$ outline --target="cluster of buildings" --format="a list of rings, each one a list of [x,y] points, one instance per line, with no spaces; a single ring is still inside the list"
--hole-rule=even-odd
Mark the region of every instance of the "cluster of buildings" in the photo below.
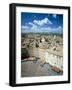
[[[26,48],[29,53],[30,58],[31,57],[35,57],[40,59],[39,60],[43,63],[49,63],[52,67],[53,65],[53,70],[54,70],[58,71],[56,72],[63,71],[63,41],[61,36],[55,36],[57,35],[52,36],[48,35],[49,36],[43,36],[45,35],[41,36],[37,35],[37,36],[28,35],[28,37],[24,38],[26,37],[23,38],[22,36],[22,44],[21,42],[22,46],[21,44],[23,50],[23,48]]]

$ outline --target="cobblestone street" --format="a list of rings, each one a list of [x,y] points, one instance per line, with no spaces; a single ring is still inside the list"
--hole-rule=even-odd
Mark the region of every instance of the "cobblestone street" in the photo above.
[[[43,65],[38,61],[35,62],[31,61],[23,61],[25,62],[21,62],[21,77],[27,77],[40,76],[52,76],[61,75],[61,73],[58,73],[52,70],[50,65],[49,64],[45,64]]]

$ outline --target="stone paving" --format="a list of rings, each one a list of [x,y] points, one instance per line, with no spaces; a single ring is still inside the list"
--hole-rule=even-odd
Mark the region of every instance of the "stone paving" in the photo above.
[[[49,64],[45,64],[43,65],[38,61],[34,62],[36,61],[23,61],[25,62],[21,62],[21,77],[29,77],[42,76],[51,76],[62,75],[62,73],[58,73],[52,70],[51,68],[52,68]]]

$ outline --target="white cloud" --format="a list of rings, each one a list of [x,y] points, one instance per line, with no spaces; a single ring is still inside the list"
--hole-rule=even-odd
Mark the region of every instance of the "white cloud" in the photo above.
[[[53,28],[53,31],[58,31],[58,32],[63,29],[62,28],[61,26],[56,27],[58,28]]]
[[[28,29],[30,27],[26,26],[21,26],[22,29]]]
[[[53,14],[53,17],[56,18],[58,16],[55,14]]]
[[[63,33],[63,29],[60,25],[57,29],[59,33]]]
[[[28,23],[28,24],[33,26],[34,24],[31,22]]]
[[[62,33],[63,29],[61,26],[56,27],[58,28],[52,28],[50,29],[52,33],[53,32],[58,33]]]
[[[32,25],[31,30],[35,30],[38,29],[38,26],[33,24],[33,27]]]
[[[32,26],[28,28],[32,31],[41,31],[42,30],[43,31],[43,29],[46,30],[43,28],[43,25],[45,25],[45,24],[52,24],[52,22],[48,18],[45,18],[41,20],[35,20],[32,22],[27,23]],[[42,29],[43,28],[43,29]]]
[[[59,30],[63,28],[61,27],[60,25],[57,29]]]
[[[32,26],[28,29],[34,30],[37,30],[38,28],[38,26],[31,22],[27,23]]]
[[[56,27],[58,28],[46,27],[44,27],[40,28],[41,31],[46,32],[58,33],[62,33],[63,31],[62,27],[60,26]]]
[[[41,20],[34,20],[33,22],[38,25],[42,26],[46,24],[52,24],[52,22],[47,18],[45,18]]]
[[[63,32],[63,28],[60,26],[56,27],[58,28],[53,28],[49,26],[47,27],[46,27],[42,26],[44,27],[40,26],[30,23],[33,25],[31,27],[27,26],[22,26],[22,32],[47,32],[58,33],[62,33]]]

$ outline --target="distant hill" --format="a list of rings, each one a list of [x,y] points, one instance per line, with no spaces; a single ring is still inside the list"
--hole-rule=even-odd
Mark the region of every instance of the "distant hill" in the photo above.
[[[37,32],[39,33],[29,32],[31,33],[21,33],[21,36],[24,37],[30,34],[35,35],[33,34],[44,35],[54,35],[59,36],[63,36],[63,33],[52,33],[51,32],[49,33],[42,32],[42,33]]]

